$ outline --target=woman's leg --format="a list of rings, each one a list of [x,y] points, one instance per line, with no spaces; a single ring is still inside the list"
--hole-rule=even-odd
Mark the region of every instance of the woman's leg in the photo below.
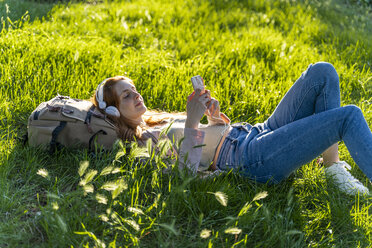
[[[372,134],[368,126],[360,109],[353,105],[352,105],[329,110],[294,121],[262,135],[259,135],[251,141],[247,147],[241,146],[239,154],[246,152],[247,156],[241,162],[243,165],[245,159],[255,163],[243,166],[240,172],[249,177],[253,177],[264,182],[271,177],[276,181],[280,181],[303,164],[307,163],[320,154],[329,146],[339,141],[343,140],[354,160],[365,174],[372,182]]]
[[[328,167],[335,163],[340,161],[339,158],[338,147],[338,143],[335,143],[327,149],[322,153],[323,160],[323,164],[327,167]]]
[[[331,64],[323,62],[308,66],[308,68],[294,84],[285,95],[276,108],[274,112],[268,119],[265,124],[272,130],[277,129],[287,124],[305,117],[331,109],[340,107],[340,97],[339,78],[337,72]],[[338,152],[338,145],[337,144],[330,144],[330,147],[326,147],[323,156],[324,164],[329,165],[339,161]]]

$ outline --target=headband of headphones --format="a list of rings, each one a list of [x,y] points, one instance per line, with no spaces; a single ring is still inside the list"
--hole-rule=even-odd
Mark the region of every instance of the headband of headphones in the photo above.
[[[120,113],[116,107],[112,106],[107,106],[106,102],[103,99],[103,89],[107,79],[103,80],[98,86],[96,90],[96,99],[98,103],[100,109],[104,110],[108,115],[111,115],[116,117],[120,117]]]

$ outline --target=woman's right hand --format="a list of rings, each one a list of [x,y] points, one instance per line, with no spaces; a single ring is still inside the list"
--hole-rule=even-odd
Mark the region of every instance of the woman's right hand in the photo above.
[[[192,93],[192,94],[188,96],[187,103],[187,118],[185,124],[185,128],[190,128],[197,129],[200,121],[204,114],[207,109],[207,104],[210,100],[210,92],[206,91],[202,94],[201,95],[201,90],[197,89]]]

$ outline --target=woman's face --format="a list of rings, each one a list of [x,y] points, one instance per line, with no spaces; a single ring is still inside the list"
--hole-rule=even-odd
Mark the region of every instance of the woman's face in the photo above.
[[[142,96],[137,92],[135,87],[127,78],[126,80],[122,80],[115,84],[113,88],[117,95],[119,99],[119,107],[118,109],[121,115],[122,115],[126,118],[136,122],[138,121],[141,122],[142,120],[142,115],[146,112],[147,108],[144,104]]]

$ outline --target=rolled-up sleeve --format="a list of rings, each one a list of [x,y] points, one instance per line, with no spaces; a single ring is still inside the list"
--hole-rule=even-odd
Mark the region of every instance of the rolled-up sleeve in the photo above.
[[[184,128],[184,139],[181,144],[179,155],[179,168],[181,169],[188,168],[194,177],[197,173],[202,154],[202,149],[205,133],[199,130],[190,128]]]

